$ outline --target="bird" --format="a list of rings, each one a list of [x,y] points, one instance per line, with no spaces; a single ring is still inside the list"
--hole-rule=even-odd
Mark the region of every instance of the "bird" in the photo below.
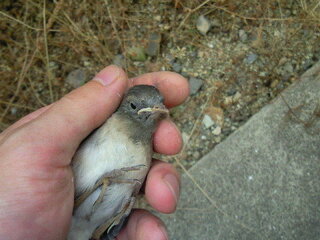
[[[160,121],[169,115],[169,111],[164,104],[164,98],[156,87],[149,85],[136,85],[128,90],[118,108],[101,126],[96,129],[81,143],[72,160],[72,169],[74,174],[75,194],[75,200],[70,229],[68,235],[68,240],[82,240],[95,239],[112,240],[118,235],[131,211],[132,207],[149,170],[151,162],[153,150],[152,143],[152,137]]]

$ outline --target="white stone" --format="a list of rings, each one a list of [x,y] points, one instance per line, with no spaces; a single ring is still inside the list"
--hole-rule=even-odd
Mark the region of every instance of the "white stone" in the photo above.
[[[209,115],[205,114],[202,123],[203,121],[204,126],[207,128],[209,128],[214,125],[214,122]]]
[[[220,135],[221,133],[221,128],[222,127],[218,126],[211,132],[215,135]]]
[[[183,132],[182,133],[182,137],[183,143],[186,143],[189,139],[189,135],[187,133]]]
[[[157,15],[153,18],[157,21],[161,21],[161,16],[159,15]]]
[[[211,26],[210,22],[209,21],[205,16],[201,15],[200,15],[197,20],[196,27],[199,32],[204,35],[206,35],[206,33],[210,30]]]

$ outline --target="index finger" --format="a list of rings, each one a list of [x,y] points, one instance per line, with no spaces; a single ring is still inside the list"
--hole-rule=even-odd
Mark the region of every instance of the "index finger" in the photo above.
[[[173,107],[180,104],[188,97],[189,93],[189,88],[188,81],[184,77],[179,74],[173,72],[164,71],[160,72],[147,73],[135,78],[130,79],[129,84],[129,88],[135,85],[139,85],[143,84],[156,86],[162,94],[164,98],[164,102],[167,107]]]

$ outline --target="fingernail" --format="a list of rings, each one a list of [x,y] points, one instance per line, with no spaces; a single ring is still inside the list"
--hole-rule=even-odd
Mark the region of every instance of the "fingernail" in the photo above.
[[[105,86],[109,85],[118,79],[120,78],[121,72],[119,68],[113,65],[109,66],[100,71],[100,72],[92,79],[99,82],[103,85]]]
[[[164,176],[163,179],[165,183],[168,187],[172,193],[175,199],[176,203],[178,202],[179,197],[180,193],[179,186],[179,182],[176,176],[172,174],[168,174]]]

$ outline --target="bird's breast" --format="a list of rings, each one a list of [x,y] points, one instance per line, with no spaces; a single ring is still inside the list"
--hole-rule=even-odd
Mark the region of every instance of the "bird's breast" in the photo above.
[[[146,174],[149,168],[151,159],[151,143],[148,145],[133,141],[128,133],[127,124],[118,116],[114,114],[111,118],[99,128],[81,144],[81,146],[76,153],[73,160],[73,167],[75,178],[76,192],[80,192],[91,187],[104,175],[110,173],[114,170],[123,168],[134,167],[140,165],[146,165],[137,170],[125,172],[124,175],[118,178],[131,179],[140,179],[143,181]]]

